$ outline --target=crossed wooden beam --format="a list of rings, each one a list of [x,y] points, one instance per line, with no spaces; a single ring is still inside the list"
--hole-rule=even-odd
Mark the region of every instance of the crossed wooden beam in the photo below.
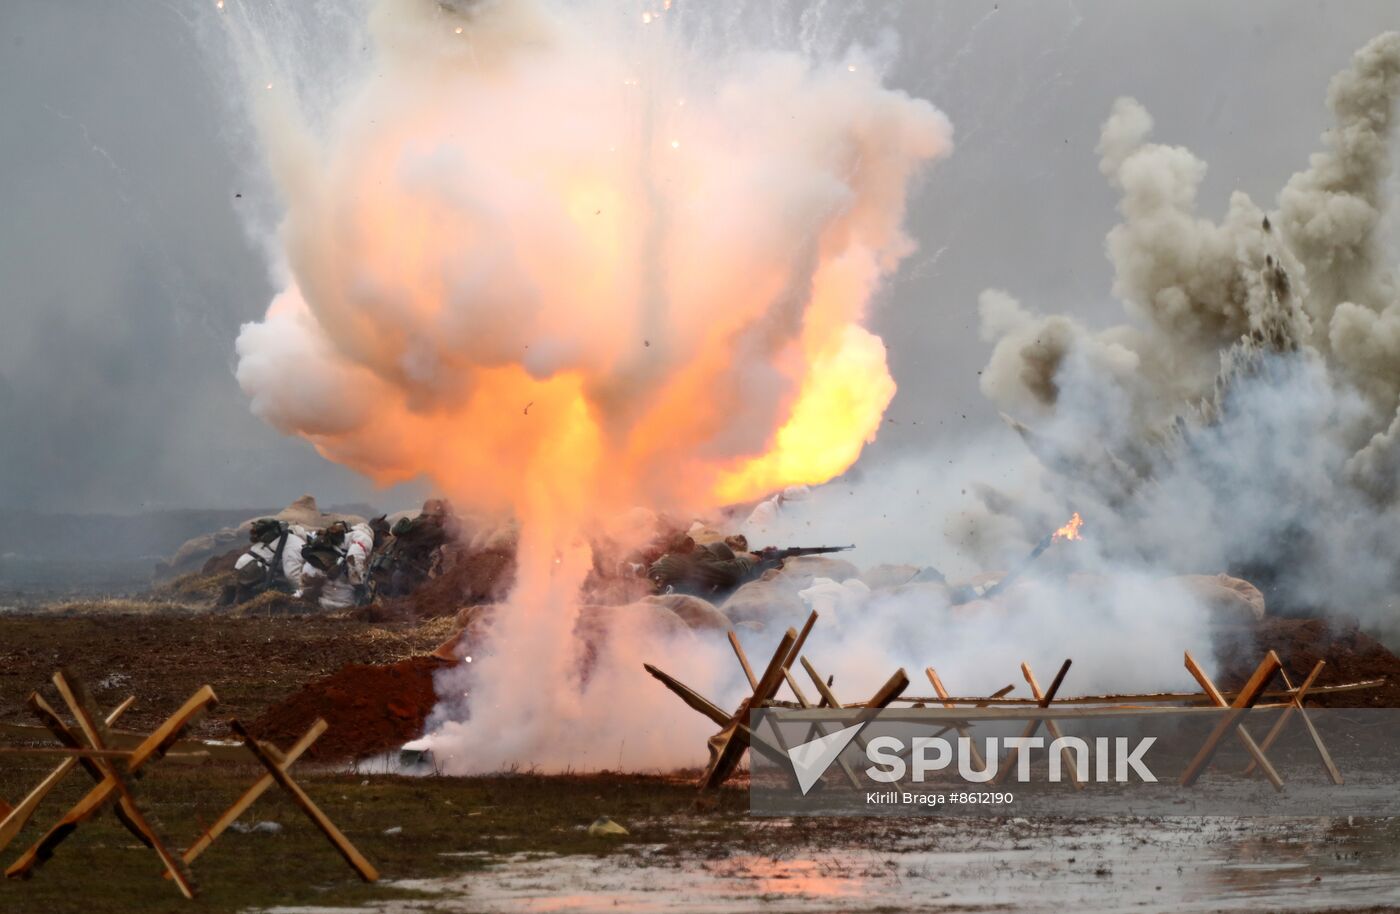
[[[1021,663],[1021,670],[1039,709],[1048,708],[1055,698],[1072,664],[1072,659],[1066,659],[1048,687],[1043,693],[1027,662]],[[1018,757],[1018,748],[1012,747],[1008,752],[1005,761],[991,781],[992,785],[1000,785],[1009,777]],[[1081,790],[1084,786],[1076,767],[1073,754],[1068,748],[1062,747],[1062,756],[1074,787]],[[1043,722],[1038,718],[1031,718],[1022,734],[1023,738],[1032,738]],[[1053,740],[1061,738],[1062,734],[1054,719],[1046,719],[1044,723]]]
[[[169,850],[169,845],[136,802],[133,781],[147,763],[161,759],[195,720],[218,701],[211,687],[202,687],[176,712],[129,753],[124,753],[126,765],[120,767],[108,747],[110,739],[105,720],[99,717],[86,691],[61,670],[52,679],[78,725],[82,740],[66,726],[36,692],[30,695],[30,705],[60,741],[71,748],[92,750],[75,757],[96,784],[5,871],[9,878],[29,878],[40,865],[51,857],[62,841],[114,799],[118,801],[118,817],[124,825],[155,851],[185,897],[193,899],[196,889],[187,867]]]
[[[1226,735],[1232,731],[1251,756],[1251,761],[1245,769],[1246,775],[1259,769],[1277,790],[1282,790],[1282,779],[1264,753],[1278,738],[1293,714],[1300,717],[1330,779],[1337,785],[1344,783],[1342,776],[1306,711],[1303,702],[1308,692],[1325,666],[1325,661],[1318,661],[1300,687],[1294,689],[1276,653],[1270,650],[1231,702],[1226,699],[1188,651],[1185,655],[1185,665],[1216,707],[1229,710],[1217,723],[1181,776],[1180,782],[1184,787],[1194,784],[1208,766]],[[1262,743],[1257,744],[1239,719],[1263,697],[1265,688],[1276,673],[1281,675],[1288,690],[1289,701]]]
[[[373,882],[379,874],[291,777],[290,768],[328,728],[320,719],[285,753],[252,737],[238,720],[228,722],[253,757],[268,770],[178,857],[152,818],[139,807],[133,784],[148,764],[160,760],[202,714],[217,704],[217,697],[208,685],[195,692],[185,704],[131,751],[113,749],[109,728],[135,701],[129,697],[104,718],[99,715],[89,694],[72,675],[60,670],[51,680],[77,723],[76,733],[36,691],[27,699],[31,711],[65,748],[33,751],[61,753],[68,756],[15,807],[0,803],[0,851],[13,841],[44,799],[74,768],[81,767],[95,785],[5,871],[9,878],[29,878],[81,824],[115,801],[115,813],[124,826],[161,859],[165,874],[188,899],[197,894],[188,866],[274,784],[285,790],[362,879]]]
[[[800,707],[844,707],[832,692],[829,680],[824,680],[800,652],[819,615],[812,611],[800,631],[790,628],[784,633],[762,675],[756,675],[735,631],[729,632],[729,640],[750,687],[750,693],[733,713],[727,712],[688,686],[651,664],[644,664],[645,670],[691,707],[718,724],[721,729],[707,741],[711,759],[699,782],[702,790],[715,790],[733,774],[748,749],[752,748],[779,762],[782,770],[788,770],[786,744],[781,734],[774,728],[772,741],[752,730],[751,711],[772,706],[781,687],[787,683]],[[875,711],[886,706],[900,695],[910,683],[902,668],[885,683],[872,699],[859,706]],[[800,658],[822,700],[815,705],[797,684],[790,670]],[[842,761],[842,769],[853,784],[859,784],[854,771]]]
[[[709,718],[721,728],[708,742],[711,758],[699,785],[706,790],[716,789],[733,774],[746,751],[752,748],[779,762],[786,772],[787,744],[775,727],[771,739],[753,732],[749,715],[755,709],[779,705],[775,698],[783,683],[789,687],[799,708],[844,708],[831,689],[832,679],[823,679],[810,660],[800,653],[819,614],[812,612],[800,632],[789,627],[783,635],[762,675],[756,675],[736,632],[729,631],[728,639],[751,690],[732,714],[650,663],[643,667],[691,708]],[[1326,663],[1320,660],[1299,687],[1293,687],[1275,652],[1270,651],[1241,689],[1228,699],[1187,652],[1184,662],[1212,704],[1229,712],[1220,719],[1180,778],[1183,787],[1194,783],[1208,766],[1224,737],[1232,731],[1252,757],[1245,774],[1260,770],[1277,790],[1283,781],[1264,753],[1274,744],[1293,715],[1300,717],[1330,779],[1339,786],[1344,781],[1303,705]],[[1283,711],[1261,744],[1255,742],[1239,719],[1262,698],[1278,694],[1288,699]],[[1055,700],[1073,661],[1066,659],[1047,688],[1043,689],[1027,662],[1020,666],[1037,709],[1047,709]],[[952,709],[964,704],[981,709],[1003,699],[1014,687],[1009,685],[984,698],[952,698],[934,668],[928,667],[925,672],[943,708]],[[910,682],[901,668],[867,701],[850,707],[861,707],[871,714],[899,699]],[[967,721],[952,721],[940,733],[953,730],[968,740],[974,766],[984,771],[988,765],[970,737]],[[1061,745],[1061,758],[1076,791],[1086,786],[1071,748]],[[1030,719],[1022,735],[1030,739],[1043,723],[1053,742],[1064,737],[1056,720]],[[791,670],[799,658],[821,701],[814,703],[797,683]],[[1012,748],[991,783],[1002,784],[1016,765],[1019,750]],[[1099,696],[1078,700],[1192,698],[1188,693],[1179,695]],[[1287,691],[1273,694],[1265,691],[1275,673],[1281,674]],[[837,760],[850,784],[860,786],[859,778],[848,763]],[[1330,687],[1335,690],[1369,687],[1377,683],[1370,681]],[[814,722],[807,732],[825,736],[824,725]],[[928,699],[908,698],[920,708]],[[858,734],[856,744],[864,746],[863,738]]]

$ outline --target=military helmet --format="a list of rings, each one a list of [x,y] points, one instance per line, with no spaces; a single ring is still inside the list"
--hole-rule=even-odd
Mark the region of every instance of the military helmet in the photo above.
[[[343,521],[336,521],[329,525],[322,531],[320,539],[329,543],[338,544],[342,542],[348,532],[348,525]]]
[[[308,564],[328,575],[334,577],[341,566],[343,557],[339,550],[324,542],[312,542],[303,546],[301,554],[304,561]]]
[[[256,520],[251,524],[249,534],[250,543],[269,543],[280,535],[282,531],[282,523],[274,518],[261,518]]]
[[[424,502],[420,513],[425,516],[435,516],[442,517],[450,514],[450,505],[445,499],[439,498],[430,498]]]

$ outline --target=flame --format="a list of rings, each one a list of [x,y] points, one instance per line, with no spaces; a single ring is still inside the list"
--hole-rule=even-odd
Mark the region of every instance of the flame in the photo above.
[[[1055,531],[1052,537],[1053,541],[1068,540],[1066,541],[1082,540],[1081,528],[1083,524],[1083,520],[1078,512],[1074,512],[1070,520],[1063,526]]]

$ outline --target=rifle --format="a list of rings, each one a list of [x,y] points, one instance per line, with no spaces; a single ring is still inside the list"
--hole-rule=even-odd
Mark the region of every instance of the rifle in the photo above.
[[[788,558],[811,555],[827,554],[854,549],[855,545],[839,546],[791,547],[784,548],[772,547],[766,547],[754,553],[762,566],[771,567],[776,567],[784,560]]]

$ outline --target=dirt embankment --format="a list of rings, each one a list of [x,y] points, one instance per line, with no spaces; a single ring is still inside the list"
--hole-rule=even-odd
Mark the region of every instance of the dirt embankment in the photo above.
[[[1292,683],[1297,687],[1320,659],[1327,663],[1315,684],[1331,685],[1383,678],[1387,682],[1378,688],[1320,697],[1314,703],[1331,707],[1400,707],[1400,658],[1375,639],[1361,631],[1355,621],[1269,617],[1251,625],[1222,628],[1217,650],[1224,668],[1220,680],[1231,688],[1243,682],[1270,649],[1276,651]]]
[[[33,723],[23,701],[36,688],[60,703],[48,680],[56,669],[67,667],[88,686],[100,706],[107,709],[133,694],[139,701],[123,718],[123,726],[135,729],[156,727],[202,684],[212,685],[221,702],[195,729],[198,736],[226,737],[225,719],[235,717],[248,722],[311,682],[350,665],[379,665],[425,655],[451,631],[447,622],[373,625],[342,617],[316,616],[238,617],[202,612],[154,612],[141,614],[100,611],[84,614],[0,614],[0,723]]]
[[[249,727],[256,736],[284,747],[296,741],[318,717],[327,721],[328,730],[306,755],[313,760],[339,760],[369,756],[395,749],[423,734],[424,722],[436,701],[432,674],[450,664],[430,656],[420,656],[385,665],[350,664],[333,674],[310,683],[260,716]]]

